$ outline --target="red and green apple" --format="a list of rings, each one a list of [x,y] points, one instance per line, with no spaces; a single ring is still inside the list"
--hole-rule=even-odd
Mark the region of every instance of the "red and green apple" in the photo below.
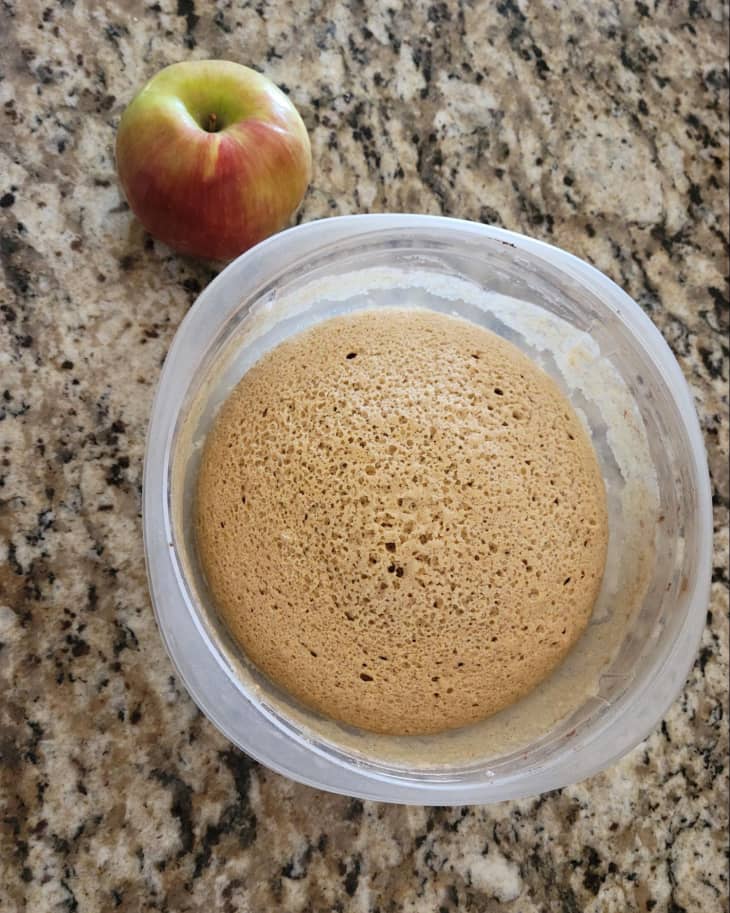
[[[120,180],[129,205],[141,223],[153,236],[179,252],[216,260],[229,260],[285,226],[303,198],[311,176],[311,147],[305,126],[293,103],[269,79],[249,68],[229,61],[206,60],[175,63],[152,77],[123,113],[117,134],[116,157]]]

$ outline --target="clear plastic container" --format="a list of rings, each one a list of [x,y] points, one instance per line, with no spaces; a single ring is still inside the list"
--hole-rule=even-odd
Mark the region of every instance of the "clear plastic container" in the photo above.
[[[160,630],[175,667],[197,705],[230,740],[273,770],[313,786],[353,796],[393,802],[439,805],[492,802],[535,794],[580,780],[611,764],[649,733],[680,691],[694,658],[705,619],[711,570],[711,497],[704,447],[691,396],[674,357],[653,324],[623,291],[591,266],[554,247],[494,227],[438,217],[390,214],[341,217],[311,223],[280,233],[234,261],[204,290],[178,330],[163,369],[149,427],[144,478],[144,533],[150,588]],[[191,529],[192,497],[201,445],[220,404],[250,365],[267,349],[318,320],[363,307],[375,308],[392,305],[434,308],[467,318],[512,340],[559,382],[590,431],[607,484],[610,532],[608,562],[603,588],[587,631],[558,671],[542,687],[509,710],[465,730],[419,738],[375,736],[327,721],[300,705],[260,674],[240,651],[218,619],[199,568]]]

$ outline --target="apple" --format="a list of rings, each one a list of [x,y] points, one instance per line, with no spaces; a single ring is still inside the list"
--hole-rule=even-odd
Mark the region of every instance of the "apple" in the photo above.
[[[133,99],[122,116],[116,139],[116,158],[120,182],[130,206],[142,225],[156,238],[182,253],[214,260],[229,260],[285,226],[302,200],[311,176],[311,152],[308,134],[299,113],[285,94],[263,75],[240,64],[218,59],[176,63],[158,72]]]

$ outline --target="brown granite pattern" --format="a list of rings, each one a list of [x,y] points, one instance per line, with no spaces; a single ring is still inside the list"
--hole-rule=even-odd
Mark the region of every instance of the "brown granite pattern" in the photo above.
[[[727,6],[717,0],[602,0],[591,4],[516,0],[395,0],[366,4],[358,0],[142,0],[0,0],[0,897],[2,913],[73,911],[424,913],[580,913],[715,913],[727,908],[728,437],[727,254],[728,125]],[[488,808],[405,809],[319,794],[265,771],[229,745],[197,711],[176,680],[158,637],[147,595],[140,529],[140,495],[144,429],[159,368],[179,320],[212,275],[210,268],[176,256],[144,235],[119,194],[112,155],[114,128],[134,90],[162,65],[188,56],[220,56],[254,64],[287,89],[310,128],[317,171],[300,218],[363,211],[410,210],[482,219],[545,238],[595,263],[634,295],[664,332],[691,384],[701,417],[713,474],[717,534],[713,591],[701,651],[683,693],[656,732],[619,764],[586,782],[542,797]]]

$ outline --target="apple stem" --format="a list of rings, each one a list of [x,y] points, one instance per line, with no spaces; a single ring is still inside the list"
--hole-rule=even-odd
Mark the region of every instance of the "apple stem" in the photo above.
[[[217,132],[219,128],[217,115],[214,113],[210,113],[207,118],[205,129],[209,132]]]

